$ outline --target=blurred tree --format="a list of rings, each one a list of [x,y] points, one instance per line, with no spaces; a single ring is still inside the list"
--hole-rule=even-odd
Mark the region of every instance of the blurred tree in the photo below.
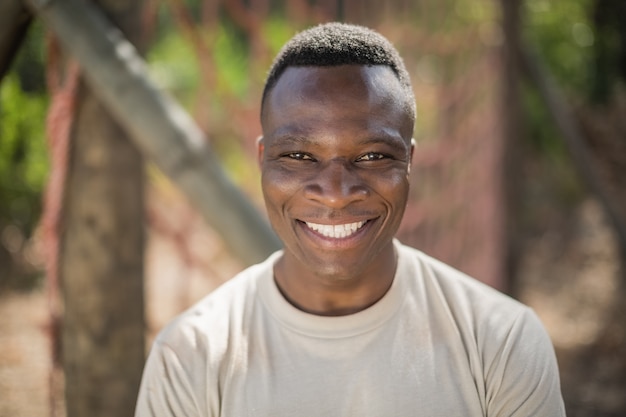
[[[13,0],[0,3],[0,81],[8,70],[14,57],[25,37],[32,20],[32,16],[22,2]]]
[[[131,416],[133,412],[144,360],[145,343],[144,338],[143,268],[144,248],[144,164],[139,152],[84,82],[80,82],[76,94],[76,105],[70,140],[71,145],[64,207],[62,245],[60,266],[64,304],[64,313],[62,327],[63,364],[65,373],[67,416],[71,417],[88,416]],[[136,0],[100,0],[99,5],[133,42],[140,39],[140,18],[141,2]]]
[[[541,0],[527,0],[525,38],[539,50],[538,59],[547,63],[550,75],[534,78],[535,85],[550,83],[547,79],[553,74],[556,84],[550,88],[562,90],[568,108],[557,109],[567,116],[571,113],[573,118],[565,128],[557,122],[551,124],[542,105],[534,98],[525,105],[526,119],[533,133],[528,142],[533,145],[536,158],[551,159],[552,175],[548,175],[549,182],[559,184],[552,190],[556,196],[577,199],[584,195],[579,185],[577,191],[572,188],[571,173],[576,170],[583,180],[577,184],[586,184],[604,206],[618,241],[622,266],[622,284],[626,291],[626,179],[626,129],[623,123],[623,116],[626,103],[626,24],[626,2],[618,0],[578,0],[570,2],[554,3]],[[581,138],[578,145],[560,138],[572,139],[568,130]],[[553,170],[559,166],[567,168],[559,173]],[[540,61],[530,66],[541,66]]]
[[[502,13],[502,25],[504,37],[503,52],[502,96],[503,152],[503,171],[504,219],[506,234],[506,248],[504,252],[504,272],[508,280],[507,291],[515,295],[517,288],[517,275],[519,259],[521,252],[521,233],[522,227],[519,221],[522,215],[520,206],[521,194],[520,174],[521,170],[520,152],[525,132],[523,131],[519,68],[520,68],[518,48],[520,40],[521,12],[522,0],[500,0]]]
[[[613,302],[602,307],[605,312],[596,337],[561,356],[575,366],[564,366],[563,392],[568,414],[603,416],[624,415],[626,401],[623,395],[626,378],[626,305],[623,301],[626,291],[626,127],[624,120],[626,109],[626,3],[619,0],[579,0],[568,2],[549,2],[541,0],[527,0],[528,8],[526,38],[541,52],[535,55],[528,52],[522,54],[534,89],[541,101],[533,100],[534,108],[527,106],[527,120],[536,134],[528,142],[534,145],[534,155],[543,160],[553,173],[558,174],[554,167],[567,166],[566,171],[576,171],[588,190],[604,207],[607,221],[614,233],[617,252],[621,265],[615,281],[622,291],[612,298]],[[553,219],[565,218],[575,205],[570,199],[568,206],[555,203],[557,214]],[[555,184],[555,178],[560,178],[562,187],[568,175],[543,175],[538,181]],[[545,200],[554,204],[556,198]],[[586,193],[578,192],[578,198]]]
[[[593,42],[592,77],[591,100],[596,103],[607,103],[616,95],[618,83],[626,83],[626,2],[619,0],[594,0],[591,9],[591,19],[593,30],[591,34],[591,42]]]
[[[622,289],[626,296],[626,125],[623,120],[626,110],[626,2],[618,0],[595,0],[591,9],[593,26],[595,32],[591,73],[593,80],[588,102],[579,106],[577,114],[595,157],[596,162],[600,167],[601,179],[606,183],[607,191],[613,198],[617,218],[613,222],[617,230],[620,247],[622,284]]]

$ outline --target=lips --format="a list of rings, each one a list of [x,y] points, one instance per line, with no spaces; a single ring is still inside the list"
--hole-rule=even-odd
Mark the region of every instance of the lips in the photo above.
[[[366,221],[360,221],[351,223],[334,225],[320,224],[308,222],[304,222],[306,226],[310,229],[323,236],[328,238],[339,239],[346,238],[356,233],[359,229],[365,225]]]

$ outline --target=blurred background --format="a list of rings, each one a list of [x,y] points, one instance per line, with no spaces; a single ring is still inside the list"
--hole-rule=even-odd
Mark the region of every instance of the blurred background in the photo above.
[[[398,238],[532,306],[548,328],[559,360],[564,398],[569,416],[626,416],[626,47],[626,3],[622,0],[391,0],[387,1],[325,0],[104,0],[87,4],[123,30],[145,58],[147,73],[161,92],[175,98],[204,133],[208,150],[249,204],[264,218],[255,140],[261,134],[258,112],[265,75],[281,45],[298,31],[317,23],[336,20],[367,25],[379,31],[397,46],[411,75],[417,101],[416,148],[409,205]],[[59,2],[41,11],[32,11],[18,0],[5,0],[0,7],[0,417],[132,415],[143,361],[154,336],[169,320],[252,262],[231,242],[218,219],[224,212],[207,213],[195,203],[195,196],[155,162],[100,101],[102,89],[84,81],[91,74],[54,28]],[[78,24],[70,36],[83,39]],[[270,252],[275,248],[270,241],[260,251]],[[68,21],[83,19],[78,11]],[[236,223],[225,230],[241,230]]]

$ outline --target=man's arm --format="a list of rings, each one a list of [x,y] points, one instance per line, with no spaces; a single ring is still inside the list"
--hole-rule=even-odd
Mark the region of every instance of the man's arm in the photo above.
[[[497,349],[490,364],[486,364],[486,376],[487,414],[491,417],[555,417],[566,416],[560,388],[559,372],[553,346],[543,326],[533,311],[528,308],[516,319],[505,340]]]
[[[145,366],[134,417],[200,417],[199,408],[195,397],[192,382],[193,378],[182,364],[176,353],[168,346],[156,341],[151,351]]]

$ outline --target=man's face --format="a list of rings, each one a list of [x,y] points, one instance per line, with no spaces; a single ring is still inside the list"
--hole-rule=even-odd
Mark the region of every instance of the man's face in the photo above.
[[[344,65],[333,67],[291,67],[286,69],[266,99],[265,108],[262,118],[263,137],[259,142],[259,157],[262,175],[262,187],[269,218],[276,232],[285,245],[285,262],[308,273],[340,279],[347,279],[369,271],[376,271],[383,257],[393,256],[392,240],[400,224],[407,201],[409,186],[409,170],[413,147],[411,138],[413,123],[399,82],[389,67]]]

